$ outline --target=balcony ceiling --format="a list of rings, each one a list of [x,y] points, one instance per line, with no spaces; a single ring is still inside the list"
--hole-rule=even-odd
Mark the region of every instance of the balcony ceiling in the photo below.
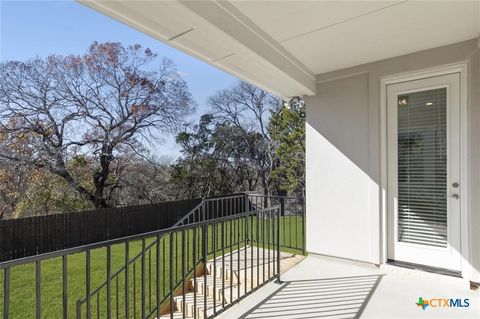
[[[202,60],[280,96],[307,95],[315,94],[316,75],[357,65],[476,38],[480,32],[480,1],[315,1],[161,1],[141,0],[119,1],[78,0],[86,5],[131,26]]]

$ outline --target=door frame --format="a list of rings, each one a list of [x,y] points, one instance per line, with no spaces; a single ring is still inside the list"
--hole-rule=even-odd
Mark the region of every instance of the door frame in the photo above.
[[[470,238],[469,233],[469,227],[470,213],[468,197],[469,193],[468,164],[468,132],[467,109],[467,78],[468,62],[462,62],[409,72],[395,74],[384,76],[380,78],[380,191],[380,203],[381,213],[380,224],[381,228],[380,241],[380,256],[381,263],[386,263],[388,254],[388,205],[387,207],[388,171],[387,120],[387,86],[393,84],[455,73],[460,73],[460,187],[461,191],[460,204],[461,258],[461,273],[463,278],[469,279],[471,274],[470,254],[469,245]]]

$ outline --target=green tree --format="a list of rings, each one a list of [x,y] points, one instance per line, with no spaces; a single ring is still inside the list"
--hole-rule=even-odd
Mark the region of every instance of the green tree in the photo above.
[[[269,125],[269,131],[274,143],[276,164],[272,174],[273,179],[279,188],[290,193],[304,194],[305,186],[305,108],[303,100],[298,98],[294,98],[287,103],[284,103],[279,112],[272,115]]]
[[[218,160],[218,158],[214,153],[219,149],[215,147],[216,138],[215,140],[216,125],[211,114],[204,114],[200,119],[198,124],[178,134],[176,141],[181,147],[182,156],[173,167],[171,178],[178,198],[185,198],[206,197],[230,192],[228,173]]]
[[[181,198],[204,197],[229,194],[249,190],[255,190],[260,182],[255,161],[251,159],[249,146],[244,137],[244,133],[234,126],[227,123],[218,123],[211,114],[204,114],[198,124],[178,135],[177,142],[182,148],[182,156],[173,167],[171,183],[176,190],[177,197]],[[259,134],[252,132],[249,137],[251,141],[261,138]]]

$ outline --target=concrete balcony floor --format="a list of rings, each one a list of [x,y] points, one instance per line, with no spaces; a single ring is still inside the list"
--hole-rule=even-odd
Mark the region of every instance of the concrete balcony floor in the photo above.
[[[219,318],[240,318],[259,319],[274,318],[278,319],[321,318],[377,318],[381,319],[396,318],[480,318],[480,292],[469,289],[468,283],[461,279],[390,266],[378,267],[373,265],[320,256],[310,255],[286,272],[282,277],[283,284],[271,282],[220,315]],[[424,299],[434,298],[469,299],[470,307],[428,307],[424,310],[416,304],[420,296]]]

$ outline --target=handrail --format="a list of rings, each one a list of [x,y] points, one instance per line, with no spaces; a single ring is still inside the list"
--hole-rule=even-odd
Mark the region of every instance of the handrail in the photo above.
[[[158,235],[163,236],[174,231],[178,231],[187,230],[198,226],[209,225],[213,223],[219,223],[217,222],[227,221],[239,218],[258,214],[262,210],[255,210],[242,213],[235,214],[230,216],[221,217],[203,221],[192,224],[184,225],[173,226],[169,228],[136,235],[134,239],[130,239],[133,237],[124,237],[125,241],[133,241],[138,240],[144,238],[153,237]],[[145,252],[147,251],[147,247],[151,248],[158,242],[155,241],[145,248]],[[134,258],[129,261],[129,265],[133,264],[137,258]],[[86,250],[92,250],[92,248],[84,246]],[[96,291],[97,293],[98,288],[90,293],[93,295]],[[144,254],[140,253],[135,257],[140,256],[140,257]],[[117,273],[121,272],[121,271],[125,266],[117,272]],[[278,207],[272,207],[273,210]],[[105,246],[110,246],[114,244],[107,245]],[[102,286],[107,284],[103,283]],[[165,237],[160,237],[161,239]],[[114,274],[111,276],[114,277]]]
[[[259,193],[251,192],[246,192],[245,195],[248,196],[260,197],[275,198],[293,199],[299,200],[303,199],[303,197],[293,196],[274,195],[267,195]]]
[[[234,194],[226,196],[202,198],[201,202],[192,209],[183,217],[174,224],[170,229],[180,228],[178,226],[182,226],[192,218],[194,223],[199,224],[200,219],[206,217],[202,215],[201,209],[204,208],[206,203],[222,201],[234,199],[243,199],[246,195],[242,193],[240,194]],[[165,234],[161,235],[162,236],[157,236],[153,242],[143,251],[134,256],[129,262],[128,264],[124,265],[112,275],[110,280],[114,280],[131,265],[139,260],[144,254],[149,252],[154,246],[159,244],[159,241],[164,239]],[[98,293],[107,286],[107,281],[105,281],[92,291],[90,295],[94,295]],[[87,300],[85,298],[77,301],[77,306],[83,303]],[[199,217],[194,215],[199,212]],[[175,285],[175,290],[177,287]]]
[[[172,227],[142,233],[23,258],[0,263],[3,276],[4,319],[10,319],[9,315],[18,316],[10,307],[10,298],[17,298],[10,291],[11,282],[10,277],[12,267],[33,263],[35,267],[36,314],[41,317],[42,307],[46,305],[40,302],[42,293],[42,264],[44,260],[61,257],[62,270],[59,275],[63,284],[63,318],[69,317],[69,292],[67,258],[76,253],[85,253],[85,295],[77,301],[76,313],[78,319],[85,314],[90,318],[96,301],[96,308],[102,310],[102,314],[112,314],[112,303],[116,305],[117,313],[119,306],[119,290],[124,303],[121,307],[127,313],[136,307],[129,307],[129,301],[137,302],[141,301],[142,318],[149,318],[155,313],[159,314],[161,307],[168,307],[173,311],[173,298],[180,293],[185,295],[185,284],[187,280],[196,280],[196,269],[203,264],[203,273],[206,273],[206,262],[212,262],[212,271],[216,271],[214,266],[217,254],[223,256],[222,261],[225,262],[225,253],[237,251],[251,249],[253,259],[253,245],[258,253],[263,251],[264,265],[270,265],[270,248],[274,246],[279,255],[280,247],[299,250],[305,249],[303,239],[296,243],[288,237],[296,238],[300,225],[304,223],[304,206],[302,198],[272,196],[264,204],[258,205],[257,201],[263,203],[265,196],[256,194],[242,194],[224,197],[204,199]],[[100,248],[106,248],[106,281],[92,289],[91,251]],[[125,261],[121,268],[111,272],[112,245],[124,244],[125,254]],[[160,267],[170,282],[170,286],[165,286],[168,282],[162,282],[161,294],[152,293],[151,288],[156,284],[158,290]],[[142,245],[141,252],[129,258],[129,243],[140,241]],[[218,226],[225,226],[230,238],[225,237],[225,230]],[[106,309],[100,307],[100,301],[106,302]],[[141,278],[137,282],[137,290],[135,290],[135,278]],[[152,305],[152,296],[158,296]],[[262,279],[271,280],[270,274]],[[158,273],[152,277],[152,269]],[[196,255],[198,248],[203,250]],[[237,226],[232,230],[232,223]],[[170,305],[165,303],[170,299]],[[273,275],[280,275],[274,271]],[[101,310],[97,310],[98,317]],[[156,266],[152,267],[152,261]]]
[[[204,199],[201,199],[203,200],[188,213],[173,225],[176,226],[182,224],[183,224],[184,221],[189,219],[194,213],[197,210],[204,204]]]

